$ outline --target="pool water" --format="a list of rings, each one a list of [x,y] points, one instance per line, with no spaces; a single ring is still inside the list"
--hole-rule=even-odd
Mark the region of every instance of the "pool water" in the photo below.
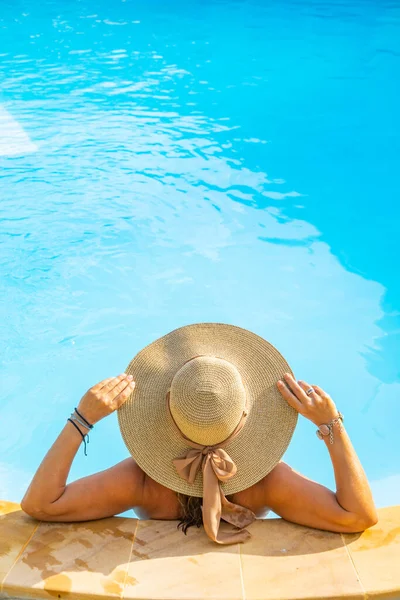
[[[378,506],[400,503],[400,452],[397,437],[400,391],[399,176],[400,2],[350,1],[346,2],[237,0],[139,1],[74,0],[70,2],[26,0],[22,3],[3,2],[0,18],[1,394],[0,417],[0,498],[19,502],[38,466],[85,391],[100,380],[121,373],[141,347],[180,325],[203,321],[222,321],[250,329],[274,343],[287,359],[297,377],[325,388],[335,399],[372,486]],[[82,444],[71,469],[68,482],[106,468],[128,457],[114,414],[95,425],[85,458]],[[284,460],[302,473],[334,489],[334,478],[326,447],[316,438],[314,425],[301,418]]]

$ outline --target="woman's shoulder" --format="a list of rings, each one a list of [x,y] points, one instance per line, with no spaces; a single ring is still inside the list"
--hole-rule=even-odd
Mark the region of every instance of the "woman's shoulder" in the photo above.
[[[278,471],[281,471],[280,463],[272,469],[271,472],[253,485],[241,491],[231,495],[227,495],[227,499],[232,502],[246,507],[253,511],[258,519],[266,518],[266,517],[271,510],[268,500],[268,489],[273,485],[272,480],[278,475]]]

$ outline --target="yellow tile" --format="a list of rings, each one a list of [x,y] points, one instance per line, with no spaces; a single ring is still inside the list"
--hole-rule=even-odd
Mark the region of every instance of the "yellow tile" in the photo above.
[[[89,598],[101,595],[120,597],[126,576],[126,571],[137,523],[136,519],[117,517],[93,521],[74,523],[59,523],[41,522],[34,536],[5,580],[3,592],[10,596],[42,598],[57,598],[59,592],[61,597],[68,592],[68,598]]]
[[[150,599],[203,599],[208,598],[236,600],[242,599],[242,592],[240,568],[239,545],[222,546],[210,541],[202,528],[190,527],[185,536],[181,530],[177,530],[177,521],[158,521],[139,521],[137,533],[133,546],[131,560],[128,570],[128,578],[123,594],[123,598]],[[232,530],[232,526],[224,522],[220,525],[222,530]]]
[[[240,546],[244,585],[244,594],[247,600],[283,600],[314,598],[333,599],[342,598],[362,599],[364,596],[340,534],[336,534],[307,528],[277,519],[257,520],[248,527],[253,536],[251,540]]]
[[[38,522],[27,515],[21,510],[19,504],[9,502],[0,502],[0,592],[2,588],[2,583],[35,530],[38,526]]]
[[[14,512],[20,510],[20,504],[13,502],[6,501],[0,500],[0,515],[9,514],[7,513]]]
[[[361,534],[347,534],[343,535],[347,547],[366,593],[372,596],[383,595],[387,598],[392,597],[400,598],[400,506],[378,509],[379,523]]]

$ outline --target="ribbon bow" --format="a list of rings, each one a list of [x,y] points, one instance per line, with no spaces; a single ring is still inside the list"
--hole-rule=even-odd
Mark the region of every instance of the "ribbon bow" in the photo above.
[[[175,466],[179,475],[190,483],[193,483],[201,464],[203,476],[203,504],[202,508],[204,528],[208,537],[220,544],[232,544],[246,541],[252,534],[243,528],[253,522],[256,518],[255,514],[247,508],[228,501],[223,492],[219,482],[228,480],[236,474],[237,470],[236,465],[227,452],[220,447],[203,446],[190,441],[190,445],[195,449],[189,450],[182,456],[173,460]],[[240,529],[240,531],[226,532],[218,532],[221,518]]]

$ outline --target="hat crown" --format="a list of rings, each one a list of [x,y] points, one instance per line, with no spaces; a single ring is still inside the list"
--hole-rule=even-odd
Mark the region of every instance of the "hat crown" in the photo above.
[[[184,435],[194,442],[205,445],[214,445],[226,439],[233,431],[237,425],[246,407],[246,392],[239,372],[233,364],[226,360],[213,356],[198,356],[187,361],[174,375],[170,388],[170,407],[171,413],[177,425]]]

